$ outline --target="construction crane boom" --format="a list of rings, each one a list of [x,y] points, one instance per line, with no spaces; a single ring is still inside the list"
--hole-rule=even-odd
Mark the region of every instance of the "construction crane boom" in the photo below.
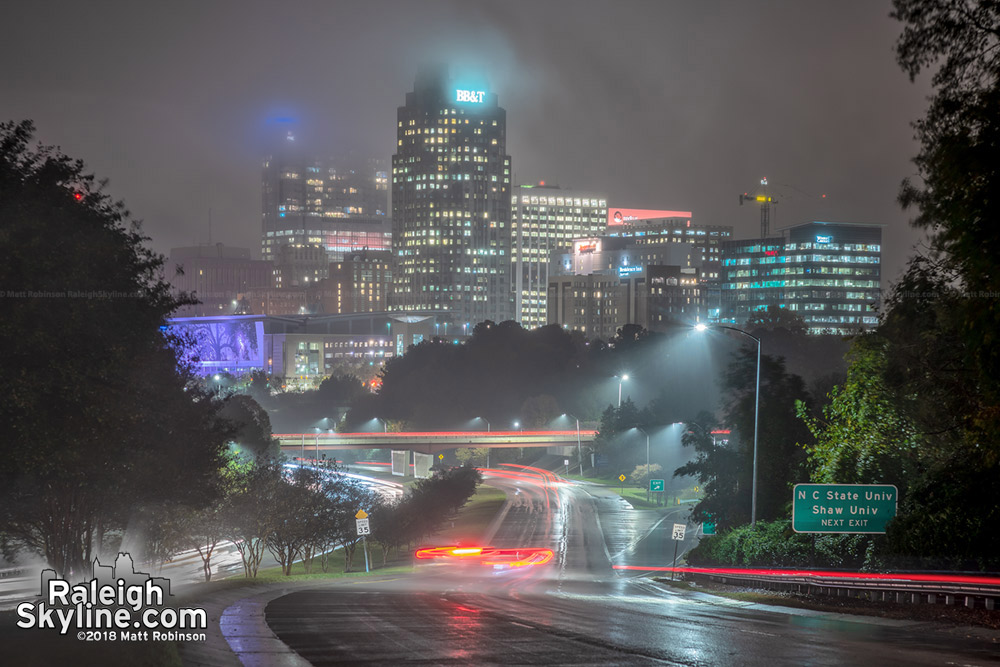
[[[770,209],[772,204],[778,204],[777,199],[768,194],[767,189],[768,181],[766,177],[760,180],[760,186],[752,192],[743,192],[739,198],[741,207],[745,200],[758,203],[760,204],[761,218],[761,239],[767,238],[770,224]]]

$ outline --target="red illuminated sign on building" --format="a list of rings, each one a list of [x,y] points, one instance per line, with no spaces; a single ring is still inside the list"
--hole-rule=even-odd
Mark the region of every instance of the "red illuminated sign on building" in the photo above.
[[[665,218],[692,218],[692,213],[688,211],[652,210],[637,209],[615,208],[608,207],[608,225],[611,226],[621,225],[627,222]]]
[[[580,254],[581,253],[590,253],[601,252],[601,244],[599,239],[582,239],[574,242],[574,253]]]

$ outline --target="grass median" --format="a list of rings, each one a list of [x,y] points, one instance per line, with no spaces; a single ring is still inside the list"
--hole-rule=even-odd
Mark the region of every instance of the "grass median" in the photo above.
[[[687,503],[678,504],[676,499],[695,499],[695,492],[690,488],[680,490],[679,494],[671,489],[662,500],[658,501],[657,495],[665,495],[652,493],[647,501],[647,491],[645,487],[637,487],[627,482],[623,486],[620,480],[612,478],[590,477],[575,475],[564,476],[571,480],[603,486],[617,493],[635,507],[654,509],[676,507]]]

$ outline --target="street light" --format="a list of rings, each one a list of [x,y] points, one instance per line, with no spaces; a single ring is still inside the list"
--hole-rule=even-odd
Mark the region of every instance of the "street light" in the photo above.
[[[614,376],[619,378],[618,404],[618,408],[622,407],[621,406],[622,394],[622,383],[630,378],[626,373],[621,376]]]
[[[581,478],[583,475],[582,452],[581,444],[580,425],[579,419],[573,415],[564,412],[563,416],[572,418],[576,421],[576,425],[578,445],[578,460],[580,471]]]
[[[384,428],[384,432],[387,433],[387,421],[377,417],[373,417],[376,421],[381,422]]]
[[[756,519],[757,491],[758,463],[758,435],[759,413],[760,385],[761,353],[761,339],[739,328],[722,325],[716,325],[712,328],[727,329],[737,332],[757,342],[757,356],[755,402],[752,482],[752,500],[751,525],[755,527]],[[708,329],[707,325],[700,323],[694,326],[697,331],[702,332]]]
[[[487,432],[490,432],[491,430],[490,422],[486,418],[482,417],[478,417],[475,419],[481,420],[485,422],[487,426]],[[489,457],[490,459],[490,449],[487,445],[486,449],[487,455],[486,467],[489,468],[490,466]]]
[[[644,434],[646,438],[646,468],[647,476],[651,478],[649,456],[649,445],[650,441],[649,434],[645,430],[640,427],[636,426],[634,428]],[[647,481],[647,502],[651,501],[650,500],[650,495],[648,480]]]

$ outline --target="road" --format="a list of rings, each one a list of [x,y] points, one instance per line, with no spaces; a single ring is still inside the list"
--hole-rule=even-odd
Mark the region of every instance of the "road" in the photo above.
[[[390,581],[301,591],[275,599],[266,608],[266,621],[278,637],[314,665],[460,664],[581,665],[651,664],[710,665],[975,665],[1000,664],[1000,647],[995,643],[912,623],[788,610],[714,598],[698,592],[668,588],[642,578],[618,576],[611,564],[666,564],[673,554],[669,531],[679,514],[664,516],[654,511],[634,510],[605,488],[507,475],[488,475],[488,482],[507,492],[509,500],[486,538],[495,547],[548,547],[556,557],[545,566],[506,571],[433,565]]]

